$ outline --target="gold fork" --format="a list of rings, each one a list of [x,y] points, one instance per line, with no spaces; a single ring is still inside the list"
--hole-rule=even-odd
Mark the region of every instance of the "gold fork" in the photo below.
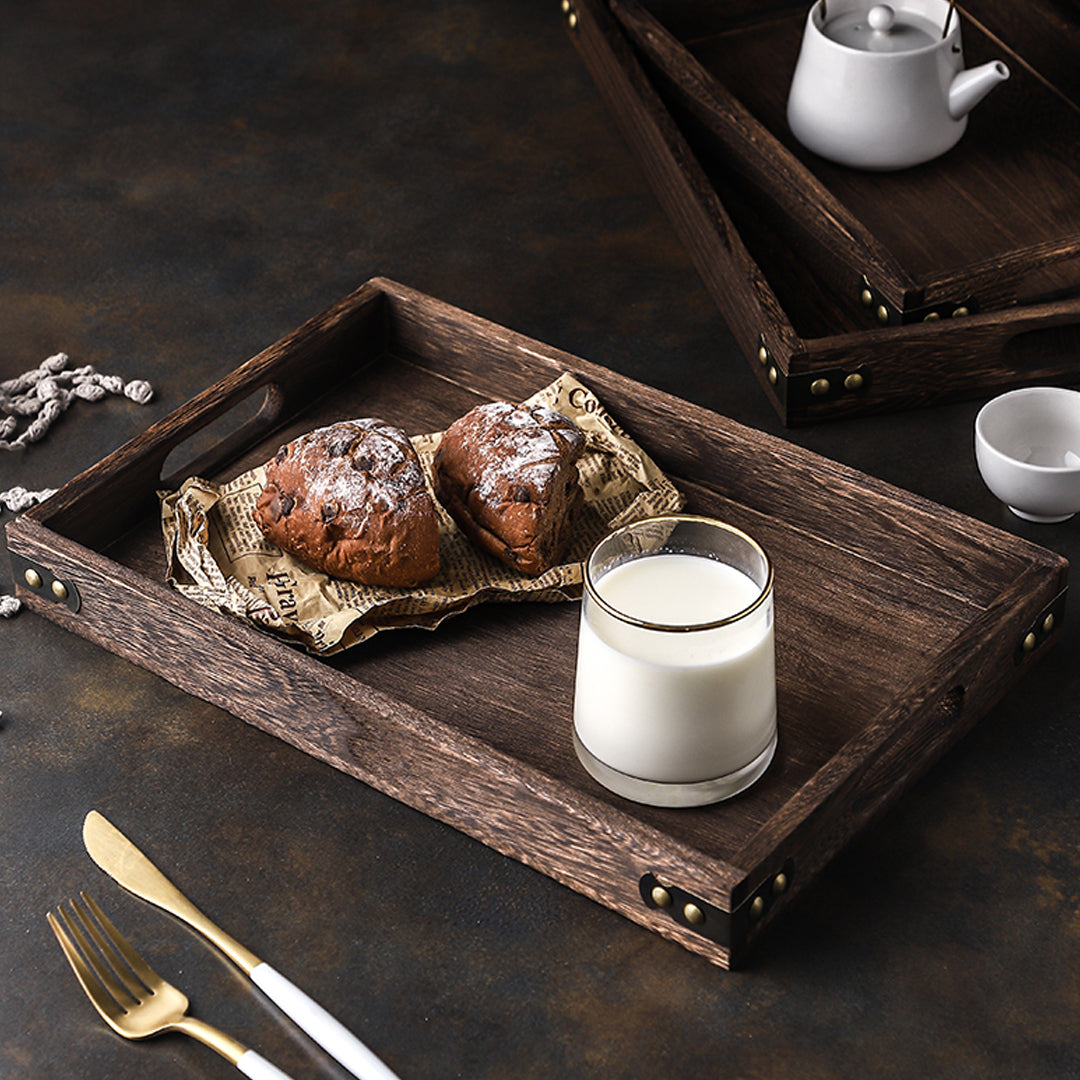
[[[253,1080],[289,1080],[286,1074],[253,1050],[248,1049],[230,1036],[187,1013],[189,1002],[183,993],[156,974],[112,924],[88,894],[80,892],[84,908],[75,900],[70,900],[71,912],[59,907],[60,921],[49,911],[46,917],[82,987],[97,1011],[114,1031],[127,1039],[141,1039],[168,1031],[180,1031],[211,1047]]]

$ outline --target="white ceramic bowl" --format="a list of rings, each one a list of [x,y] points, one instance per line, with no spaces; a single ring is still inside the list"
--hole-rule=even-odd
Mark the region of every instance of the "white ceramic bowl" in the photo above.
[[[1037,522],[1058,522],[1066,520],[1080,510],[1080,391],[1055,387],[1029,387],[1008,392],[989,401],[978,413],[975,422],[975,450],[978,467],[986,486],[1020,518]]]

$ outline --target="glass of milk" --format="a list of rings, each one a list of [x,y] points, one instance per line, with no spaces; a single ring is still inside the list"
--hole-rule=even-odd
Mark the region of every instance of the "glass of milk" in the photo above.
[[[772,565],[763,549],[745,533],[720,521],[685,514],[649,518],[620,528],[600,541],[586,561],[577,658],[573,727],[575,749],[584,768],[605,787],[631,800],[658,806],[698,806],[723,800],[747,788],[765,772],[776,750],[777,726]]]

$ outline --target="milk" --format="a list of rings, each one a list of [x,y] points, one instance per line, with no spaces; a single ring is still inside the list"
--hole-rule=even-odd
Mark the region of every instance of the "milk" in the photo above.
[[[586,591],[581,614],[574,710],[574,730],[585,749],[607,767],[629,776],[663,784],[693,784],[734,774],[769,751],[777,736],[772,592],[755,609],[728,624],[695,630],[674,629],[731,618],[751,607],[762,595],[762,587],[741,571],[716,559],[690,554],[660,552],[619,563],[592,582],[595,592],[620,615],[669,628],[652,630],[609,612]]]

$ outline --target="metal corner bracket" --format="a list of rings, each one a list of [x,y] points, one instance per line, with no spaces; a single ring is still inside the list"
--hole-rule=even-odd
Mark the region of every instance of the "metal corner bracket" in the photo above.
[[[869,312],[879,326],[893,326],[934,322],[948,318],[958,318],[977,313],[979,309],[976,299],[972,297],[955,301],[943,301],[939,303],[901,311],[878,290],[872,285],[867,276],[862,275],[858,295],[858,304],[865,311]]]
[[[794,864],[789,858],[780,871],[771,875],[740,904],[731,912],[723,911],[679,886],[663,883],[651,872],[646,873],[639,879],[639,891],[646,908],[665,912],[673,921],[729,950],[738,948],[745,941],[753,927],[763,919],[769,910],[790,888]]]
[[[1014,654],[1015,663],[1019,664],[1043,645],[1061,626],[1064,620],[1067,588],[1065,588],[1050,601],[1027,627],[1022,630]]]
[[[17,586],[26,588],[44,600],[65,605],[75,614],[80,610],[81,600],[76,584],[69,579],[57,577],[47,568],[9,549],[9,554],[14,581]]]
[[[813,405],[831,403],[843,398],[865,396],[872,384],[872,372],[869,366],[864,364],[848,369],[838,367],[791,375],[784,373],[770,350],[763,333],[758,337],[757,359],[765,374],[766,379],[781,401],[790,409],[804,409]]]

